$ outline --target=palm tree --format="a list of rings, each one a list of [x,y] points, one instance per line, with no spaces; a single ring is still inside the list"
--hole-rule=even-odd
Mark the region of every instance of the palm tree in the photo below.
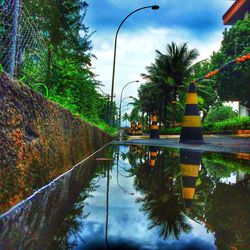
[[[172,86],[174,89],[174,97],[176,101],[176,99],[177,91],[178,87],[183,86],[184,82],[190,75],[192,71],[192,66],[195,59],[197,58],[199,54],[197,50],[193,49],[189,50],[188,47],[187,43],[184,43],[180,45],[179,46],[172,42],[172,43],[167,45],[166,50],[166,54],[162,54],[160,51],[156,50],[156,60],[159,60],[159,64],[165,69],[166,73],[166,74],[172,81],[173,82],[169,81],[170,85],[172,82]]]
[[[186,42],[178,46],[173,41],[171,44],[167,44],[166,49],[166,53],[162,53],[158,50],[156,50],[156,57],[155,62],[151,64],[151,66],[146,67],[148,74],[141,74],[144,79],[149,82],[156,84],[162,91],[164,99],[164,118],[166,118],[166,105],[171,103],[171,98],[174,103],[178,100],[178,89],[184,86],[184,82],[188,79],[192,71],[192,65],[194,61],[199,55],[198,50],[194,49],[189,50]],[[174,111],[173,109],[174,119],[173,123],[175,120],[176,109],[176,105],[174,105]]]
[[[129,104],[133,105],[133,108],[130,114],[130,116],[131,120],[135,121],[139,121],[141,117],[140,118],[140,113],[142,109],[140,100],[136,98],[133,97],[132,100],[133,98],[133,102],[131,102],[127,105],[131,105]]]

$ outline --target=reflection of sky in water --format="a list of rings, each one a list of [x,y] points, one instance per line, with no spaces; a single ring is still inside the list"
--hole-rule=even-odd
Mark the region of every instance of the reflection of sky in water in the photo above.
[[[120,186],[128,192],[132,192],[135,194],[133,195],[126,194],[117,184],[116,173],[116,165],[110,173],[109,208],[109,216],[108,239],[109,245],[112,246],[118,242],[126,249],[132,249],[131,245],[136,249],[207,249],[205,250],[215,249],[214,244],[214,238],[213,234],[207,232],[205,227],[187,218],[188,223],[192,226],[192,230],[190,234],[181,233],[179,241],[172,237],[166,240],[165,240],[159,236],[158,228],[154,228],[148,231],[147,227],[151,224],[148,220],[147,215],[140,211],[142,204],[136,202],[136,198],[140,196],[139,192],[136,192],[133,187],[134,177],[127,178],[119,175],[119,180]],[[92,192],[90,197],[85,200],[85,209],[84,214],[91,213],[84,221],[79,233],[81,237],[77,241],[78,247],[75,249],[99,249],[105,246],[105,234],[106,212],[106,178],[102,178],[98,183],[99,187],[95,192]],[[125,171],[119,168],[119,172],[127,175]],[[77,240],[71,236],[70,241]]]
[[[229,184],[235,184],[237,181],[237,174],[235,173],[231,173],[230,177],[225,178],[221,178],[220,182],[222,183]]]

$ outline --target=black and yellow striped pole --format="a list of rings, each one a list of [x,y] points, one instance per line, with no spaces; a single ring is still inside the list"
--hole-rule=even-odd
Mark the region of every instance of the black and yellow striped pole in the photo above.
[[[158,154],[158,147],[154,146],[150,146],[149,148],[150,152],[149,164],[150,168],[154,168],[156,159]]]
[[[185,111],[182,123],[182,127],[181,131],[180,140],[181,143],[197,143],[199,144],[204,143],[201,125],[201,120],[199,112],[198,104],[198,100],[195,83],[191,83],[189,86],[188,93],[187,92]]]
[[[180,142],[185,143],[204,143],[203,138],[199,113],[198,105],[198,101],[195,84],[203,81],[204,80],[209,79],[214,76],[221,72],[226,71],[231,67],[236,64],[244,63],[245,62],[250,60],[250,53],[249,53],[230,61],[219,68],[193,81],[189,86],[189,88],[186,103],[185,111],[183,119],[181,133],[180,138]]]
[[[186,208],[190,208],[192,206],[192,202],[195,196],[196,182],[199,172],[199,170],[201,162],[201,152],[195,151],[188,149],[180,149],[180,167],[182,178],[182,193],[184,201],[184,204]]]
[[[154,113],[152,115],[152,121],[150,133],[150,139],[160,139],[159,134],[159,129],[157,123],[157,118],[155,110]]]

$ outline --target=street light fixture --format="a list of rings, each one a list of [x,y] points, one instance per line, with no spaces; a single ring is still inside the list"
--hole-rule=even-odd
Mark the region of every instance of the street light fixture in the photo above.
[[[123,111],[128,110],[128,108],[124,110],[120,110],[122,109],[122,103],[125,99],[132,98],[133,98],[133,96],[130,96],[126,97],[120,100],[119,109],[119,127],[121,127],[121,116],[122,112],[125,112]],[[129,105],[128,103],[127,106]]]
[[[119,113],[119,127],[121,127],[121,109],[122,95],[125,88],[126,87],[130,84],[136,82],[137,83],[140,81],[138,80],[133,80],[135,81],[131,81],[125,84],[122,89],[121,92],[120,98]]]
[[[139,11],[144,9],[151,8],[153,10],[158,10],[159,8],[159,6],[157,5],[150,5],[152,6],[147,6],[139,8],[135,10],[129,14],[123,19],[118,28],[115,35],[114,53],[113,59],[113,63],[112,80],[111,94],[110,109],[110,125],[112,125],[112,105],[113,103],[114,87],[115,71],[116,55],[117,39],[119,31],[121,27],[126,20],[128,18],[133,14]]]

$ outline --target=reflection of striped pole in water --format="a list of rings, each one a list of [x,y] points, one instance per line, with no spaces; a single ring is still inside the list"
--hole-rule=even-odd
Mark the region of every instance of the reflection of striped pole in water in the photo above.
[[[195,83],[190,83],[188,91],[186,101],[185,111],[182,123],[182,126],[180,138],[180,142],[185,143],[204,143],[203,138],[202,132],[200,114],[199,116],[198,100]]]
[[[201,164],[201,152],[191,150],[187,149],[180,149],[180,166],[182,177],[182,185],[183,183],[182,192],[186,209],[191,207],[193,198],[194,198],[196,185],[196,180],[198,176],[200,164]]]
[[[150,133],[150,139],[159,139],[159,131],[157,123],[157,119],[155,111],[152,115],[152,121]]]
[[[149,147],[150,153],[149,165],[152,169],[155,165],[156,157],[157,157],[158,153],[158,147],[154,146],[151,146]]]

